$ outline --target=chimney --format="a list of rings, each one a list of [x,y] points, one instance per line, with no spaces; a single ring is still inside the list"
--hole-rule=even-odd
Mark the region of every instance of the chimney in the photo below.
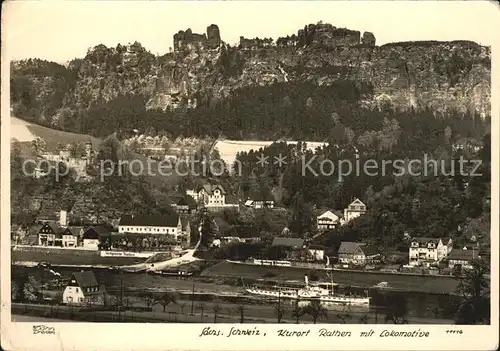
[[[66,210],[62,210],[60,211],[60,215],[59,222],[60,226],[65,227],[67,227],[68,223],[67,212]]]

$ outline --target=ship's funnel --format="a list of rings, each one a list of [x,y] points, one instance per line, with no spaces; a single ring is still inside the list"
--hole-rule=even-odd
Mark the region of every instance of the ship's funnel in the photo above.
[[[305,284],[307,288],[308,286],[308,276],[306,273],[305,278]]]

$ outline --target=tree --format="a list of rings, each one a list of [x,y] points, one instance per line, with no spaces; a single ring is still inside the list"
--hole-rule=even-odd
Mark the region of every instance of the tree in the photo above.
[[[299,234],[301,236],[310,231],[313,223],[312,218],[313,213],[311,205],[305,202],[302,194],[300,191],[293,197],[292,212],[292,218],[289,227],[292,232]]]
[[[168,292],[164,292],[156,302],[162,306],[163,306],[163,312],[166,312],[166,307],[171,303],[175,303],[177,302],[177,298],[176,295],[172,292],[166,291]]]
[[[281,321],[285,313],[285,310],[280,301],[278,304],[274,306],[276,317],[277,315],[277,323],[281,323]]]
[[[32,148],[36,154],[40,154],[45,152],[46,150],[46,144],[45,140],[39,137],[36,137],[31,143]]]
[[[211,245],[213,241],[214,231],[213,225],[213,221],[211,219],[208,215],[205,215],[202,220],[201,231],[201,238],[200,247],[198,248],[208,249]]]
[[[457,293],[463,297],[457,313],[456,318],[456,324],[488,324],[490,319],[490,304],[489,283],[486,277],[488,270],[488,264],[482,259],[477,259],[472,262],[472,268],[470,269],[464,270],[464,274],[457,287]]]
[[[204,302],[199,302],[201,303],[198,303],[196,307],[200,310],[200,320],[203,321],[204,313],[204,312],[206,305]]]
[[[344,314],[337,314],[337,317],[341,320],[343,324],[346,324],[347,320],[351,319],[352,316],[348,313]]]
[[[179,305],[181,309],[181,314],[184,314],[184,310],[187,304],[185,303],[187,302],[181,302]],[[187,314],[186,317],[187,319]]]
[[[444,140],[445,144],[449,144],[452,135],[452,131],[450,127],[448,126],[447,126],[444,131]]]
[[[296,324],[299,324],[299,318],[305,314],[305,312],[303,308],[299,306],[299,302],[300,301],[296,300],[294,306],[294,307],[292,310],[292,317],[294,317],[296,321]]]
[[[236,308],[236,312],[240,315],[240,323],[243,324],[244,322],[244,317],[245,307],[244,305],[240,305]]]
[[[321,302],[317,300],[312,300],[308,305],[304,307],[304,312],[305,314],[309,314],[313,319],[313,323],[316,324],[317,320],[321,317],[327,318],[327,311],[326,309]]]
[[[153,293],[145,292],[143,293],[141,293],[140,296],[143,300],[148,308],[153,306],[156,302],[155,300],[155,296]]]
[[[28,281],[24,284],[23,288],[23,292],[24,298],[28,301],[32,302],[39,301],[42,295],[41,291],[41,287],[42,288],[40,284],[33,276],[29,276]]]
[[[222,308],[218,303],[216,303],[212,306],[212,310],[214,314],[214,323],[217,323],[217,317],[220,312]]]
[[[366,314],[362,315],[359,319],[359,323],[362,324],[368,324],[368,316],[369,315]]]
[[[22,294],[20,290],[21,290],[18,283],[14,280],[11,280],[11,300],[14,301],[20,301],[21,296]]]

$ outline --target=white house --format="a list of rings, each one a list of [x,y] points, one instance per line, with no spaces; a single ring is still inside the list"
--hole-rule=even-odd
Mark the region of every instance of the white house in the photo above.
[[[358,217],[366,213],[367,208],[365,204],[360,200],[356,198],[351,202],[346,209],[344,209],[343,223],[347,223],[353,219]]]
[[[167,215],[126,215],[121,218],[119,224],[119,233],[134,233],[148,235],[157,235],[159,234],[169,236],[175,241],[189,245],[190,241],[190,236],[191,230],[189,221],[182,218],[177,214],[171,214]]]
[[[377,248],[373,246],[367,245],[365,243],[349,242],[342,242],[338,250],[338,257],[339,263],[346,264],[365,265],[363,264],[378,262],[380,259],[380,255]]]
[[[207,184],[199,188],[198,193],[198,198],[204,205],[208,207],[213,206],[221,206],[226,204],[226,200],[225,197],[226,193],[223,187],[219,185],[213,185]]]
[[[438,243],[438,260],[441,260],[449,255],[453,248],[453,242],[451,238],[447,237],[443,237],[441,238],[440,239],[440,243]]]
[[[38,245],[41,246],[73,247],[77,246],[78,237],[78,233],[74,233],[68,228],[63,228],[57,224],[53,223],[46,223],[39,229],[38,236]]]
[[[69,228],[66,228],[63,233],[62,240],[62,247],[76,247],[78,244],[78,238],[79,232],[77,231],[73,231]]]
[[[320,261],[324,260],[324,247],[320,245],[309,245],[309,247],[307,249],[309,253],[316,261]]]
[[[80,305],[85,304],[103,304],[103,289],[99,285],[92,271],[82,271],[73,273],[63,293],[63,303],[68,304],[76,304]]]
[[[448,238],[444,239],[445,243],[443,243],[443,239],[439,238],[416,237],[412,239],[409,249],[409,264],[413,266],[429,266],[437,263],[447,256],[450,252],[452,248],[452,240]]]
[[[111,232],[107,229],[103,227],[99,226],[93,226],[86,229],[83,234],[83,247],[87,249],[98,250],[102,239],[111,235]]]
[[[228,204],[226,201],[226,191],[221,185],[217,185],[205,184],[197,189],[197,191],[191,190],[186,191],[186,194],[194,198],[196,202],[202,205],[206,208],[210,210],[217,210],[232,207],[238,207],[238,204]]]
[[[324,231],[333,229],[337,226],[338,226],[340,222],[341,216],[340,214],[334,211],[327,211],[317,217],[317,229],[320,231]]]
[[[270,194],[263,194],[260,192],[256,191],[250,193],[248,198],[245,203],[245,206],[255,208],[253,209],[274,208],[275,202],[274,197]]]
[[[451,251],[448,257],[448,267],[453,269],[456,266],[460,266],[461,268],[468,269],[472,268],[472,261],[480,257],[479,254],[479,250],[473,247],[469,249],[466,246],[462,249],[455,249]]]

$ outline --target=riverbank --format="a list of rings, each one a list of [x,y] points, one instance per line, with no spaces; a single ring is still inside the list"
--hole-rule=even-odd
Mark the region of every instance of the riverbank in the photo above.
[[[370,288],[382,282],[387,282],[388,289],[392,290],[438,294],[453,294],[459,282],[456,277],[450,276],[440,276],[404,275],[388,273],[382,273],[372,274],[362,271],[357,271],[351,270],[345,271],[336,269],[333,273],[333,279],[336,283],[365,288]],[[311,269],[296,267],[281,267],[250,265],[241,264],[223,261],[204,270],[200,275],[204,277],[224,277],[258,279],[287,280],[303,280],[305,274],[311,273]],[[319,280],[328,281],[327,271],[323,270],[313,270]]]
[[[73,267],[95,267],[102,268],[114,266],[138,264],[144,262],[147,258],[139,257],[125,257],[121,256],[113,257],[108,256],[102,257],[100,251],[85,250],[83,249],[73,249],[61,250],[34,246],[32,247],[20,247],[11,249],[11,261],[13,265],[18,265],[35,266],[39,263],[43,262],[47,262],[54,265]]]

